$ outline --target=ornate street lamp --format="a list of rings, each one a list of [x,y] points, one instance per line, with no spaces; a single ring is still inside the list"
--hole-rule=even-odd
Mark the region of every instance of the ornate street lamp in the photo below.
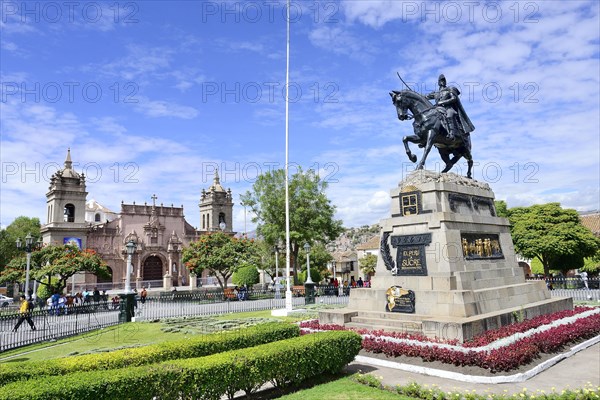
[[[275,258],[275,296],[276,300],[281,298],[280,287],[278,280],[278,264],[279,248],[277,244],[274,246]]]
[[[337,280],[336,275],[336,261],[334,260],[330,263],[332,263],[332,268],[333,276],[334,280]]]
[[[305,282],[305,283],[310,284],[314,284],[314,282],[312,280],[310,273],[310,260],[309,262],[310,252],[311,247],[308,243],[305,243],[304,248],[307,258],[307,278]]]
[[[131,274],[133,269],[132,266],[132,257],[137,248],[136,242],[132,239],[130,239],[125,246],[127,255],[126,281],[125,282],[125,293],[121,294],[120,293],[121,301],[119,316],[119,322],[130,322],[135,314],[134,306],[136,301],[135,296],[137,294],[131,291]]]
[[[131,283],[130,279],[133,268],[132,267],[132,257],[135,252],[137,247],[136,243],[132,239],[125,245],[127,254],[127,266],[125,286],[125,294],[131,293]]]
[[[29,292],[30,273],[31,259],[31,253],[34,249],[33,242],[33,238],[29,232],[25,238],[25,245],[23,249],[26,253],[26,268],[25,291],[25,295],[28,300],[30,295]],[[23,246],[23,242],[21,242],[20,238],[17,238],[16,245],[17,249],[21,249]],[[40,248],[42,244],[41,238],[37,243],[35,247]]]

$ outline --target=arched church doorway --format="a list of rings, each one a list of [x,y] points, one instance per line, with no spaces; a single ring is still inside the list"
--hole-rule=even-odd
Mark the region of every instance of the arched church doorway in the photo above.
[[[162,280],[163,276],[163,264],[161,259],[157,256],[149,256],[144,262],[142,273],[142,278],[144,281],[155,280]]]
[[[96,275],[97,281],[97,283],[112,283],[113,281],[113,271],[111,267],[107,267],[109,271],[109,276],[107,277]]]

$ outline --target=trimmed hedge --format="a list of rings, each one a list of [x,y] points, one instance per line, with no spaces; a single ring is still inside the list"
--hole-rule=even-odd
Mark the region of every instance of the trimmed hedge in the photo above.
[[[169,360],[199,357],[236,349],[267,343],[299,336],[299,327],[294,324],[276,322],[252,326],[240,331],[225,332],[195,336],[185,339],[141,347],[118,350],[107,353],[92,354],[40,361],[0,364],[0,385],[18,380],[33,378],[45,375],[61,375],[75,372],[111,369],[145,365]]]
[[[0,400],[32,400],[131,399],[144,400],[157,396],[162,400],[196,399],[217,400],[226,394],[231,398],[234,393],[241,390],[249,394],[269,381],[279,386],[299,383],[320,375],[337,373],[357,355],[361,347],[361,338],[357,333],[346,331],[333,331],[302,336],[262,345],[198,358],[170,361],[152,365],[103,371],[80,372],[61,376],[44,377],[28,381],[14,382],[0,388]]]

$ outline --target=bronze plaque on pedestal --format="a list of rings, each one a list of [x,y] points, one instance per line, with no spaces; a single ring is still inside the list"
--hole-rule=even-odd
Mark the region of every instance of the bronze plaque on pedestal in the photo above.
[[[405,289],[399,286],[391,286],[386,292],[387,301],[386,306],[386,311],[390,312],[411,313],[415,313],[415,296],[414,291]]]

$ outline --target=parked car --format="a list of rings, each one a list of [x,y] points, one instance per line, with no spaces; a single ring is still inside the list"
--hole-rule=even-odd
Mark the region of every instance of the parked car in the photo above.
[[[5,296],[6,295],[0,295],[0,306],[2,307],[6,307],[10,305],[14,302],[13,298]]]

